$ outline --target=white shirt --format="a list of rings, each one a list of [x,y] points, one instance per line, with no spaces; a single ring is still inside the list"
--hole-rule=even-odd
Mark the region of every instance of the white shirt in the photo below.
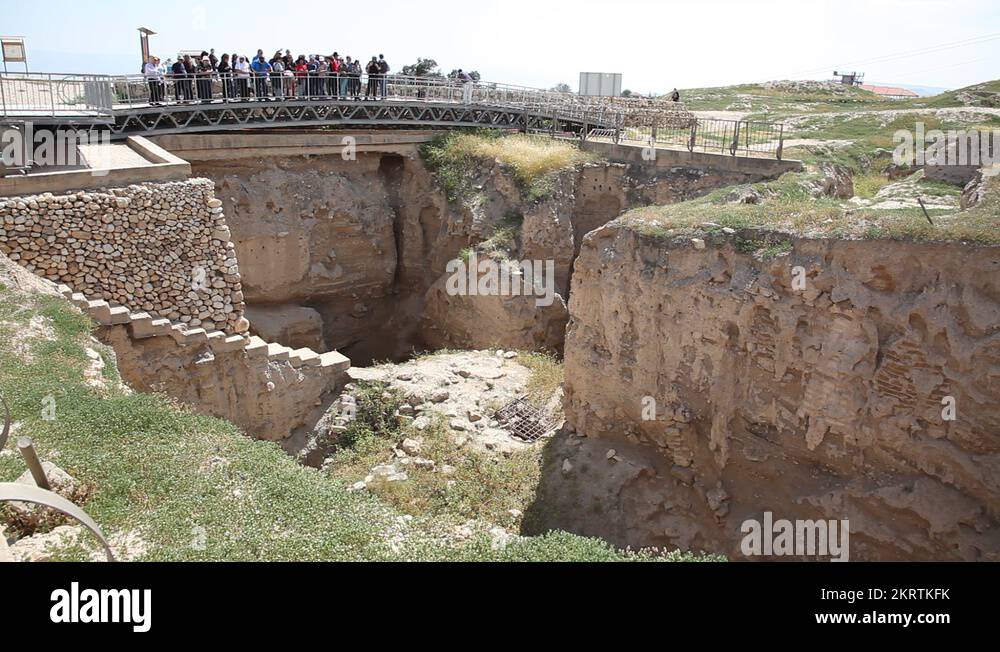
[[[158,80],[162,78],[163,74],[157,66],[151,62],[147,62],[144,66],[143,73],[146,78],[152,80]]]

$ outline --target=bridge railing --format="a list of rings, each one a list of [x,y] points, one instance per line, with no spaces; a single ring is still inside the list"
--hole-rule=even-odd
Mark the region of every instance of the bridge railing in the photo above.
[[[152,80],[141,75],[113,76],[114,101],[117,107],[145,107],[155,102],[166,104],[194,104],[206,102],[229,102],[291,100],[376,99],[479,104],[519,108],[579,111],[589,106],[585,98],[570,94],[494,82],[462,82],[456,79],[397,75],[377,76],[373,75],[317,74],[286,74],[197,74],[181,76],[167,75]]]
[[[50,118],[111,120],[113,116],[111,76],[101,75],[48,73],[5,73],[0,76],[0,116],[7,118],[30,119]]]
[[[709,153],[727,153],[734,156],[774,157],[780,160],[782,155],[783,139],[783,124],[751,121],[697,118],[692,116],[689,120],[669,122],[655,126],[634,126],[622,128],[619,138],[622,142],[652,146],[683,147],[693,152],[698,151]]]
[[[289,74],[215,74],[148,77],[141,75],[108,76],[37,73],[0,73],[0,117],[23,119],[48,117],[70,123],[86,118],[112,122],[123,111],[206,104],[325,102],[364,99],[381,103],[401,102],[411,107],[416,102],[462,105],[512,111],[532,116],[546,118],[552,133],[560,132],[560,121],[576,123],[572,128],[586,136],[590,128],[613,131],[613,141],[640,144],[651,143],[685,147],[691,151],[727,152],[733,155],[782,157],[783,126],[769,122],[697,119],[683,104],[648,98],[592,97],[493,82],[467,82],[441,77],[414,77],[401,75]]]

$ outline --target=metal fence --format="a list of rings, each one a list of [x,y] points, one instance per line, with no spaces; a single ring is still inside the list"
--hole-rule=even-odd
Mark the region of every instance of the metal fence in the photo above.
[[[450,78],[394,75],[291,73],[208,73],[177,76],[164,74],[151,79],[141,75],[112,76],[57,74],[0,74],[0,115],[25,120],[47,117],[72,122],[88,118],[108,121],[116,118],[116,112],[170,106],[224,105],[246,103],[328,102],[354,100],[381,102],[421,102],[489,107],[545,117],[552,125],[552,133],[559,132],[561,119],[585,126],[584,137],[590,129],[613,130],[612,141],[634,144],[686,147],[690,151],[716,152],[747,156],[782,156],[783,125],[763,122],[707,119],[697,118],[680,103],[646,98],[592,97],[492,82],[463,82]]]
[[[727,153],[734,156],[774,157],[780,160],[782,155],[783,139],[783,125],[779,123],[715,119],[691,118],[687,124],[660,125],[653,127],[626,127],[621,130],[620,141],[651,146],[683,147],[692,152],[697,151],[709,153]]]
[[[63,118],[69,120],[110,120],[113,116],[111,76],[98,75],[40,73],[5,73],[0,76],[0,116],[22,119]]]
[[[418,101],[475,104],[535,111],[574,117],[589,115],[595,118],[611,121],[620,116],[622,110],[597,102],[600,98],[583,98],[577,95],[493,82],[462,82],[456,79],[397,75],[358,75],[306,73],[250,73],[211,73],[176,76],[170,74],[153,79],[138,74],[112,77],[114,103],[116,107],[140,108],[155,104],[192,104],[222,102],[361,99]]]

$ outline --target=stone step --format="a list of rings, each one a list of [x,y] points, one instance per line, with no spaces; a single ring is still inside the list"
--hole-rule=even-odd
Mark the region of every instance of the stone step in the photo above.
[[[268,343],[259,337],[257,336],[251,336],[248,341],[244,349],[246,353],[249,357],[263,357],[267,355],[268,349]]]
[[[68,297],[71,302],[76,306],[82,310],[86,310],[89,303],[89,300],[81,293],[73,292]]]
[[[114,325],[123,324],[127,324],[130,320],[130,311],[125,306],[114,306],[110,308],[110,323]]]
[[[228,335],[220,330],[219,333],[223,336],[221,340],[212,342],[210,333],[210,344],[214,352],[221,353],[243,350],[247,345],[247,339],[241,335]]]
[[[140,312],[130,314],[130,324],[132,337],[136,339],[143,339],[153,337],[170,335],[172,323],[167,319],[163,318],[154,318],[146,312]]]
[[[202,344],[208,342],[207,332],[203,329],[199,328],[191,329],[187,329],[181,324],[174,324],[171,328],[171,336],[179,345],[186,346]]]
[[[308,348],[301,348],[292,351],[289,357],[290,362],[292,363],[293,367],[308,366],[319,366],[321,362],[319,354]]]
[[[85,310],[89,316],[102,325],[111,325],[111,306],[105,300],[91,300],[87,302]]]
[[[345,371],[350,368],[351,364],[350,359],[336,351],[331,351],[326,353],[320,354],[320,362],[319,366],[323,368],[338,372]]]
[[[278,343],[271,342],[267,344],[268,358],[277,361],[283,361],[288,360],[293,350]]]
[[[153,318],[147,312],[131,313],[129,326],[132,338],[137,339],[144,339],[152,337],[156,335],[152,327]]]

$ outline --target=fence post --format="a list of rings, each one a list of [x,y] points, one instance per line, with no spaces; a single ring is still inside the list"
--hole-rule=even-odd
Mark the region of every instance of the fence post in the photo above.
[[[689,152],[693,152],[696,142],[698,127],[698,120],[696,117],[692,123],[690,137],[688,145]]]
[[[782,160],[783,144],[783,123],[779,127],[779,140],[776,155],[778,161]]]
[[[33,440],[29,437],[20,437],[17,442],[17,446],[37,486],[43,489],[52,490],[44,471],[43,467],[33,446]]]
[[[739,121],[734,121],[734,129],[733,140],[730,146],[731,155],[735,156],[739,145],[740,125],[743,124]]]

